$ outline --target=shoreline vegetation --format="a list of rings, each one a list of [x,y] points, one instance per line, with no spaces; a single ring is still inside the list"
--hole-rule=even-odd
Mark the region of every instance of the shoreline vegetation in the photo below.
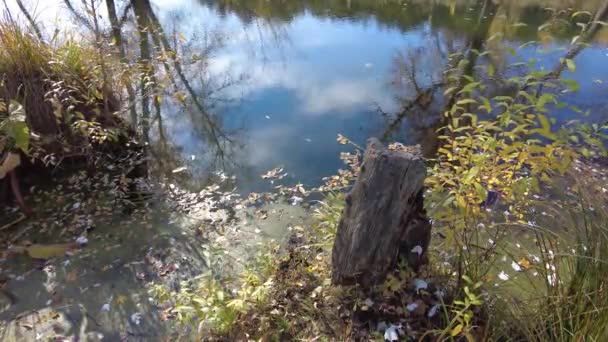
[[[117,225],[110,216],[113,211],[122,211],[133,220],[148,218],[161,210],[149,203],[155,198],[166,211],[183,212],[196,222],[191,243],[222,238],[239,221],[266,220],[270,212],[263,205],[274,202],[289,208],[308,201],[305,224],[293,226],[284,241],[269,241],[245,261],[225,250],[206,251],[205,268],[199,264],[182,277],[154,278],[141,271],[135,274],[160,316],[158,324],[168,326],[164,334],[182,340],[239,341],[602,341],[608,339],[608,183],[605,175],[608,165],[608,123],[555,122],[550,114],[556,110],[580,111],[563,100],[566,94],[578,91],[580,85],[563,75],[576,70],[576,57],[607,24],[608,0],[595,13],[564,10],[565,19],[582,24],[572,44],[551,70],[536,70],[534,63],[519,65],[515,75],[498,75],[493,51],[484,51],[485,42],[502,40],[501,36],[486,37],[496,2],[484,1],[477,26],[483,39],[470,39],[460,52],[450,55],[440,81],[425,88],[414,73],[404,72],[417,93],[403,103],[395,128],[413,106],[423,107],[434,98],[441,98],[442,108],[432,155],[426,161],[428,175],[425,182],[424,205],[433,226],[427,264],[414,272],[403,259],[394,264],[384,282],[370,286],[335,286],[331,280],[332,247],[345,206],[345,196],[360,174],[363,148],[340,134],[336,142],[353,150],[340,156],[347,166],[316,189],[305,189],[303,185],[278,186],[276,193],[252,194],[241,197],[215,184],[193,194],[166,178],[154,179],[150,174],[179,175],[178,162],[167,157],[168,171],[151,170],[146,158],[162,149],[151,143],[150,122],[157,122],[162,136],[161,95],[163,87],[175,90],[172,101],[204,114],[203,129],[222,155],[228,138],[206,109],[187,77],[179,51],[167,38],[148,1],[132,1],[139,54],[131,65],[113,0],[107,2],[112,34],[104,36],[97,19],[100,2],[91,1],[86,14],[75,11],[84,26],[91,26],[91,37],[46,37],[30,15],[26,27],[6,12],[0,21],[0,157],[2,182],[14,175],[30,186],[53,189],[25,194],[32,208],[20,207],[35,222],[25,226],[12,209],[3,211],[4,259],[27,254],[33,259],[52,259],[87,247],[86,233],[93,228],[87,220],[57,223],[57,227],[76,223],[58,238],[43,222],[62,220],[47,210],[37,214],[37,196],[77,211],[93,198],[108,205],[92,210],[108,216],[107,226]],[[149,252],[146,260],[168,275],[168,262]],[[35,229],[43,230],[49,241],[31,241],[26,237]],[[285,172],[277,167],[261,177],[279,181]],[[406,148],[398,142],[386,141],[389,150]],[[1,292],[14,301],[5,278]],[[5,186],[0,194],[23,197]],[[240,264],[223,273],[225,265],[237,259]],[[60,184],[44,184],[40,179],[53,177]],[[138,326],[140,317],[131,315],[130,322]],[[56,244],[67,236],[76,242]],[[69,188],[74,199],[64,199]]]

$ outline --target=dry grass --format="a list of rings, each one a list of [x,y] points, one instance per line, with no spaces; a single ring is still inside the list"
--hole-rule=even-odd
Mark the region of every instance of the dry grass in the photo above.
[[[32,131],[45,135],[65,135],[74,121],[78,119],[85,119],[89,121],[97,121],[103,124],[112,124],[112,114],[118,107],[115,95],[110,90],[110,85],[104,85],[99,70],[97,52],[86,44],[80,44],[70,39],[61,43],[53,44],[42,41],[15,22],[6,17],[0,20],[0,74],[2,78],[0,86],[0,95],[4,101],[15,100],[24,105],[27,115],[27,123]],[[104,98],[107,99],[108,107],[104,103]]]

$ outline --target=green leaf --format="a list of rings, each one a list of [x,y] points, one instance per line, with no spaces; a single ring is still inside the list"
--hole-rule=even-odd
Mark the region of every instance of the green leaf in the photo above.
[[[479,108],[484,109],[486,112],[491,113],[492,111],[492,106],[488,98],[482,96],[481,99],[483,103]]]
[[[448,89],[444,91],[444,96],[448,96],[449,95],[458,89],[458,87],[452,87],[448,88]]]
[[[13,138],[15,142],[15,146],[20,149],[27,154],[29,147],[30,137],[30,133],[29,128],[25,122],[15,122],[10,124],[10,132],[8,132],[8,135]]]
[[[546,138],[550,139],[555,140],[556,138],[555,134],[551,132],[551,124],[547,117],[546,116],[542,114],[538,114],[537,117],[538,117],[541,128],[537,130],[539,134]]]
[[[476,88],[481,86],[481,83],[479,82],[472,82],[463,87],[461,91],[458,92],[458,94],[465,93],[469,93],[473,91]]]
[[[591,17],[593,16],[591,12],[585,11],[578,11],[574,13],[573,13],[571,17],[573,19],[574,19],[579,16],[583,15],[587,15],[587,16]]]
[[[459,101],[455,104],[459,105],[474,104],[475,104],[478,102],[473,99],[464,99]]]
[[[580,84],[574,80],[564,79],[562,79],[561,82],[562,82],[570,88],[565,92],[575,92],[579,90],[580,88]]]
[[[489,64],[487,68],[488,75],[491,77],[493,77],[495,74],[495,68],[493,64]]]
[[[574,73],[576,70],[576,66],[575,62],[571,59],[565,59],[565,62],[570,72]]]
[[[537,104],[536,102],[536,106],[537,110],[545,110],[545,105],[550,102],[554,104],[558,103],[553,94],[547,93],[545,93],[539,98]]]

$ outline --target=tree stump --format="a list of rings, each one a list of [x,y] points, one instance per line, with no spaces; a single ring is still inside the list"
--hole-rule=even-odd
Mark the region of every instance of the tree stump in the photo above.
[[[411,267],[416,271],[426,261],[426,253],[430,240],[431,226],[423,207],[423,196],[426,167],[421,155],[419,147],[407,147],[389,150],[375,138],[369,140],[364,156],[360,174],[352,190],[346,197],[346,205],[338,229],[332,253],[332,283],[340,285],[350,285],[357,283],[367,287],[381,283],[386,277],[388,272],[395,267],[400,255],[406,257]]]

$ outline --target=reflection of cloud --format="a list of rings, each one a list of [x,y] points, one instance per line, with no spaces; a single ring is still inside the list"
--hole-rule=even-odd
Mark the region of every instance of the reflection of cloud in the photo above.
[[[319,115],[327,114],[331,112],[351,112],[355,109],[378,103],[384,108],[392,108],[394,104],[393,97],[386,87],[385,76],[377,73],[390,69],[382,67],[390,62],[391,46],[403,43],[403,35],[396,36],[394,41],[390,39],[382,43],[389,46],[384,53],[379,55],[373,50],[360,50],[355,41],[366,38],[369,33],[362,27],[349,28],[355,31],[345,35],[343,29],[339,24],[320,22],[305,15],[297,19],[287,26],[281,28],[291,40],[275,44],[273,35],[265,30],[247,30],[231,37],[227,47],[210,60],[209,69],[211,75],[221,75],[227,72],[233,75],[247,75],[248,83],[245,89],[237,86],[227,90],[229,97],[234,97],[257,93],[273,88],[281,88],[292,92],[298,101],[296,110],[301,113]],[[254,56],[251,49],[245,48],[248,44],[255,51],[257,46],[265,46],[262,58]],[[366,66],[372,60],[377,67],[372,70]],[[295,42],[295,47],[291,45],[290,41]],[[350,52],[353,47],[358,50]]]
[[[301,99],[305,110],[310,113],[323,113],[331,111],[345,111],[360,106],[370,105],[374,100],[378,100],[382,98],[382,94],[375,94],[369,91],[374,89],[374,86],[369,84],[369,80],[335,80],[333,83],[326,86],[318,86],[309,88]]]
[[[249,75],[248,92],[257,92],[272,88],[283,88],[293,91],[300,102],[301,110],[306,113],[319,115],[335,111],[342,112],[348,111],[358,107],[371,105],[375,101],[384,106],[390,106],[393,102],[392,98],[389,93],[385,91],[383,83],[377,80],[372,72],[361,72],[348,76],[319,72],[311,73],[310,70],[314,70],[312,62],[299,61],[288,64],[278,63],[260,64],[259,62],[250,58],[247,53],[242,51],[222,54],[212,59],[209,73],[219,75],[229,70],[233,74],[245,74]],[[234,88],[234,95],[242,94],[244,90]]]
[[[246,164],[251,165],[270,165],[284,156],[280,156],[279,150],[287,141],[293,137],[293,126],[273,124],[265,127],[257,129],[251,132],[249,143],[245,149],[243,157],[247,160]]]

